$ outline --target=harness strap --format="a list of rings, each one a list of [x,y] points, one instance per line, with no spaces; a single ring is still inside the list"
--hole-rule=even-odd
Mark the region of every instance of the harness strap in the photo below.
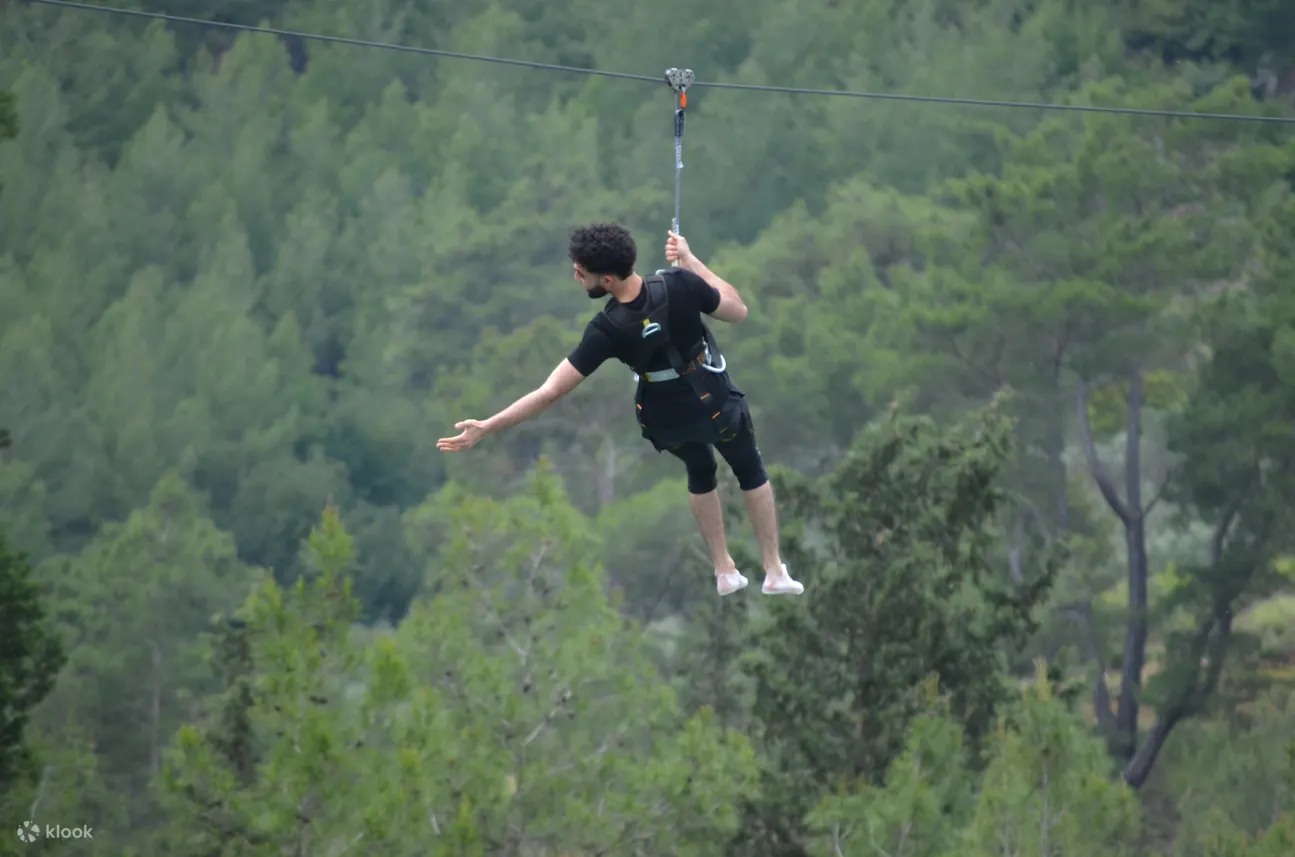
[[[709,363],[710,355],[709,344],[703,341],[703,346],[699,353],[692,360],[684,361],[680,358],[676,359],[677,355],[670,355],[670,350],[675,349],[672,342],[667,353],[674,365],[682,364],[682,371],[675,368],[644,372],[639,377],[650,383],[657,383],[680,378],[690,374],[698,368],[704,367]]]
[[[701,402],[706,402],[712,399],[712,393],[706,387],[702,378],[695,370],[682,373]],[[666,351],[672,365],[678,367],[683,364],[683,360],[672,340],[666,343]],[[708,359],[709,351],[709,341],[699,357],[702,361],[699,365],[705,368],[710,368]],[[715,420],[721,415],[723,408],[723,403],[712,414],[711,419]]]

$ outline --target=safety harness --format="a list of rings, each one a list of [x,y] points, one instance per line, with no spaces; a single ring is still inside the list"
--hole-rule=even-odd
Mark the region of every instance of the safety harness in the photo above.
[[[665,277],[674,275],[674,271],[666,270],[644,277],[644,305],[636,310],[611,298],[595,318],[604,330],[622,339],[629,353],[628,362],[638,383],[635,400],[639,422],[644,435],[660,448],[682,442],[723,442],[741,433],[745,412],[742,393],[733,386],[727,374],[727,365],[711,331],[703,320],[703,337],[688,347],[686,357],[674,341],[669,328],[669,294]],[[699,408],[696,420],[685,420],[676,425],[650,425],[643,409],[644,385],[679,379],[685,379],[697,397]],[[669,368],[655,370],[649,369],[654,357],[662,353],[667,357]]]

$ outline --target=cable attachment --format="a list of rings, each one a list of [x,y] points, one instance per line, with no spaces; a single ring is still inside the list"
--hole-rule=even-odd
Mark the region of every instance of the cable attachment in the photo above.
[[[665,79],[669,86],[677,93],[684,96],[688,87],[692,85],[695,79],[694,72],[690,69],[671,68],[666,70],[665,75]]]
[[[677,95],[677,108],[675,114],[675,134],[676,138],[682,137],[685,117],[684,112],[687,106],[687,90],[695,80],[694,72],[690,69],[669,68],[664,74],[666,82]]]
[[[664,79],[677,96],[677,106],[674,116],[675,170],[675,209],[672,224],[673,231],[679,232],[680,195],[681,173],[683,166],[682,150],[687,102],[687,90],[695,81],[694,72],[690,69],[669,68],[664,72]]]

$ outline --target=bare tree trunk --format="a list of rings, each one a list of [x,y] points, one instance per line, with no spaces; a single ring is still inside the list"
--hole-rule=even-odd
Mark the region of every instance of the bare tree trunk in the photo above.
[[[1087,384],[1082,378],[1077,385],[1077,416],[1083,448],[1091,476],[1108,505],[1121,521],[1125,530],[1128,593],[1126,626],[1121,671],[1120,693],[1114,722],[1113,749],[1123,758],[1130,759],[1137,745],[1139,702],[1147,636],[1148,566],[1145,542],[1145,511],[1142,503],[1140,446],[1142,431],[1143,381],[1140,368],[1134,368],[1129,375],[1128,412],[1125,464],[1125,499],[1121,498],[1112,480],[1097,455],[1087,411]]]
[[[1140,445],[1142,434],[1143,382],[1141,371],[1135,368],[1129,379],[1128,410],[1125,463],[1126,529],[1126,549],[1128,568],[1128,610],[1123,657],[1119,705],[1116,715],[1117,734],[1128,743],[1128,752],[1132,752],[1137,740],[1139,701],[1148,629],[1148,563],[1145,538],[1145,519],[1142,498]]]
[[[1231,635],[1231,606],[1216,605],[1214,615],[1201,626],[1192,642],[1189,657],[1197,671],[1187,685],[1180,689],[1127,763],[1122,773],[1123,780],[1134,788],[1141,788],[1148,778],[1169,735],[1180,722],[1194,713],[1207,701],[1217,688]],[[1202,683],[1199,665],[1203,659],[1208,661]]]
[[[1127,784],[1136,789],[1145,784],[1170,733],[1182,717],[1182,711],[1172,710],[1164,717],[1158,719],[1146,738],[1136,750],[1122,772],[1122,777]]]
[[[1231,640],[1234,602],[1246,588],[1265,556],[1273,528],[1261,526],[1252,559],[1241,573],[1217,577],[1222,581],[1215,590],[1211,616],[1202,623],[1193,638],[1185,655],[1185,663],[1190,667],[1190,679],[1180,687],[1163,710],[1155,725],[1123,769],[1123,780],[1134,788],[1140,788],[1147,780],[1169,735],[1178,723],[1198,712],[1214,694],[1219,683]],[[1211,545],[1211,568],[1216,572],[1224,564],[1224,546],[1238,519],[1241,503],[1239,498],[1222,516],[1215,529]]]

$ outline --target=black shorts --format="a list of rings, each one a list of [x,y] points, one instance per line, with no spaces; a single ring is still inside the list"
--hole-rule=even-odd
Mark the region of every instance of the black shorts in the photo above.
[[[744,400],[742,406],[742,430],[734,437],[728,440],[711,443],[692,441],[666,446],[664,449],[685,463],[689,493],[704,494],[715,490],[718,485],[718,468],[714,453],[717,449],[730,468],[743,491],[749,491],[760,487],[769,481],[755,437],[753,422]]]

